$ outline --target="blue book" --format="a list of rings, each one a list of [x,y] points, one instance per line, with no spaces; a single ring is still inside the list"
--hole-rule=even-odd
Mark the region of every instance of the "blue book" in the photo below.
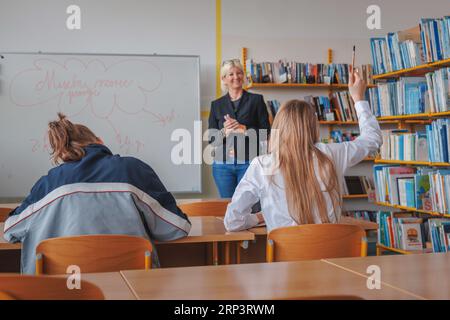
[[[402,161],[404,160],[404,135],[399,135],[399,139],[398,137],[399,143],[398,149],[399,155],[399,160]]]
[[[412,179],[408,179],[405,181],[406,189],[406,196],[407,206],[413,208],[417,207],[416,206],[415,199],[414,180]]]
[[[445,120],[443,120],[440,129],[440,134],[441,136],[440,145],[442,153],[442,158],[443,162],[449,162],[448,148],[447,135],[447,125]]]
[[[429,158],[431,162],[436,162],[435,158],[434,147],[434,141],[432,133],[432,125],[426,125],[426,130],[428,145],[428,150]]]
[[[438,24],[439,24],[438,19],[436,19],[432,21],[432,25],[434,32],[433,31],[434,39],[434,43],[436,48],[436,52],[435,59],[437,60],[441,60],[443,59],[442,54],[440,37]]]

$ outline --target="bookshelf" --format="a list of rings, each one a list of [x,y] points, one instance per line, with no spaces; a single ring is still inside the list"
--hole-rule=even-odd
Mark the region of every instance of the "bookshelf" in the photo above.
[[[343,199],[363,199],[368,198],[368,194],[356,194],[352,195],[343,195]]]
[[[387,207],[399,209],[405,211],[410,211],[425,214],[442,218],[450,218],[450,214],[445,214],[437,212],[430,211],[417,209],[417,208],[402,206],[388,203],[384,202],[375,202],[376,205]]]
[[[245,89],[265,89],[306,90],[312,89],[313,90],[327,90],[330,95],[333,91],[342,90],[348,90],[348,84],[333,84],[315,83],[311,84],[301,83],[258,83],[252,82],[249,78],[249,83]],[[359,121],[329,121],[319,120],[319,125],[328,126],[330,133],[333,129],[333,126],[357,126]],[[342,195],[343,200],[368,199],[368,194],[358,194],[356,195]],[[244,47],[241,53],[241,61],[243,61],[244,74],[247,74],[247,67],[246,62],[248,58],[248,49]],[[332,49],[328,49],[327,56],[327,63],[331,65],[333,56]],[[362,161],[374,161],[375,157],[367,157]],[[398,120],[387,120],[383,123],[398,123]],[[375,83],[367,86],[368,88],[372,88],[376,87]]]
[[[373,80],[377,80],[390,79],[394,78],[403,77],[422,76],[429,72],[431,72],[441,68],[450,66],[450,59],[441,60],[436,62],[428,63],[415,67],[400,70],[392,72],[377,75],[373,75]]]
[[[377,242],[376,247],[377,256],[381,255],[383,251],[388,251],[397,253],[402,254],[415,254],[430,253],[432,252],[431,248],[426,248],[422,250],[404,250],[392,247],[389,247],[378,243]]]
[[[246,89],[257,88],[297,88],[320,89],[341,90],[345,90],[348,89],[348,85],[344,84],[313,84],[293,83],[250,83],[246,88]],[[376,87],[376,85],[367,85],[368,88],[372,88]]]
[[[406,161],[394,160],[378,159],[378,158],[374,160],[375,163],[386,164],[396,164],[405,165],[420,166],[441,167],[450,167],[450,163],[440,162],[434,162],[414,161]]]
[[[424,63],[415,67],[403,69],[391,72],[380,74],[373,74],[373,80],[377,83],[393,80],[397,80],[401,77],[424,77],[427,73],[436,71],[440,69],[450,67],[450,58],[428,63]],[[450,118],[450,111],[444,111],[446,112],[426,113],[376,117],[380,122],[389,121],[396,121],[398,129],[409,129],[408,132],[415,132],[414,124],[423,125],[431,124],[433,120],[441,118]],[[444,162],[416,161],[408,161],[390,160],[375,158],[373,164],[389,164],[407,166],[414,166],[429,167],[439,169],[445,168],[450,170],[450,163]],[[389,208],[393,208],[403,212],[415,212],[423,216],[439,218],[450,218],[450,214],[446,214],[438,212],[418,209],[413,207],[402,206],[384,202],[375,202],[376,205]],[[410,251],[387,246],[377,242],[377,255],[381,255],[383,251],[395,252],[401,254],[409,254],[433,252],[431,244],[426,241],[424,250]],[[398,34],[409,34],[404,40],[396,39],[399,41],[418,39],[423,40],[420,35],[421,30],[419,26],[403,31],[398,31],[397,36],[402,37]],[[429,89],[427,82],[427,90]]]

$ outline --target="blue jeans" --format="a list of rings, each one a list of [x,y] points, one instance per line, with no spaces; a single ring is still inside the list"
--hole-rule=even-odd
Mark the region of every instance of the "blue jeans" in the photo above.
[[[212,170],[213,176],[221,198],[231,198],[239,182],[244,175],[246,171],[249,166],[249,162],[241,164],[236,164],[218,163],[214,162],[212,166]]]

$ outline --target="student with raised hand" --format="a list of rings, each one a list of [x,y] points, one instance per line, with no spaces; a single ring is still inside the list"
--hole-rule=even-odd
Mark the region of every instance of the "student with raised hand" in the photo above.
[[[360,136],[351,142],[325,144],[319,142],[319,124],[313,107],[305,101],[293,100],[284,103],[274,119],[269,146],[271,153],[254,159],[236,189],[225,215],[224,223],[227,231],[238,231],[253,227],[264,220],[269,231],[275,228],[302,224],[325,223],[336,223],[340,220],[342,203],[341,190],[346,169],[363,160],[370,152],[378,150],[382,143],[381,129],[368,104],[364,99],[366,86],[357,69],[353,70],[350,67],[349,90],[354,101],[359,123]],[[251,214],[251,208],[257,201],[261,202],[261,214]]]
[[[153,240],[174,240],[185,236],[189,233],[191,225],[186,215],[177,207],[174,197],[166,189],[151,167],[136,158],[114,155],[92,131],[84,125],[71,123],[63,114],[58,114],[59,120],[49,123],[48,135],[52,153],[52,159],[55,164],[62,163],[49,171],[47,175],[40,178],[33,187],[31,192],[19,207],[13,210],[5,223],[4,238],[10,242],[22,242],[21,272],[31,274],[35,273],[35,247],[43,240],[56,237],[93,234],[121,234],[138,236]],[[154,265],[158,265],[156,251],[153,252]]]

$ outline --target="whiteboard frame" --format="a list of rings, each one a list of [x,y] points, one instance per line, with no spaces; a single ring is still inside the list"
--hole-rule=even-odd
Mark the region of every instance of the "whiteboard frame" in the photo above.
[[[70,55],[77,56],[81,55],[92,56],[117,56],[140,57],[169,57],[192,58],[196,58],[198,62],[198,72],[199,70],[198,79],[198,95],[199,99],[198,101],[197,110],[198,120],[202,122],[201,115],[201,74],[200,55],[185,55],[163,54],[159,54],[155,53],[151,54],[112,53],[101,53],[97,52],[93,53],[80,53],[48,52],[44,52],[40,51],[34,52],[6,51],[4,52],[0,52],[0,60],[6,60],[6,57],[2,55],[12,54],[33,55]],[[202,194],[203,192],[202,177],[203,151],[201,157],[202,161],[200,165],[200,171],[198,184],[200,187],[198,191],[189,190],[183,191],[171,192],[172,194],[179,195],[190,193],[197,194]],[[203,136],[203,132],[202,132],[200,144],[202,147],[203,143],[202,136]],[[195,134],[191,137],[194,138]]]

